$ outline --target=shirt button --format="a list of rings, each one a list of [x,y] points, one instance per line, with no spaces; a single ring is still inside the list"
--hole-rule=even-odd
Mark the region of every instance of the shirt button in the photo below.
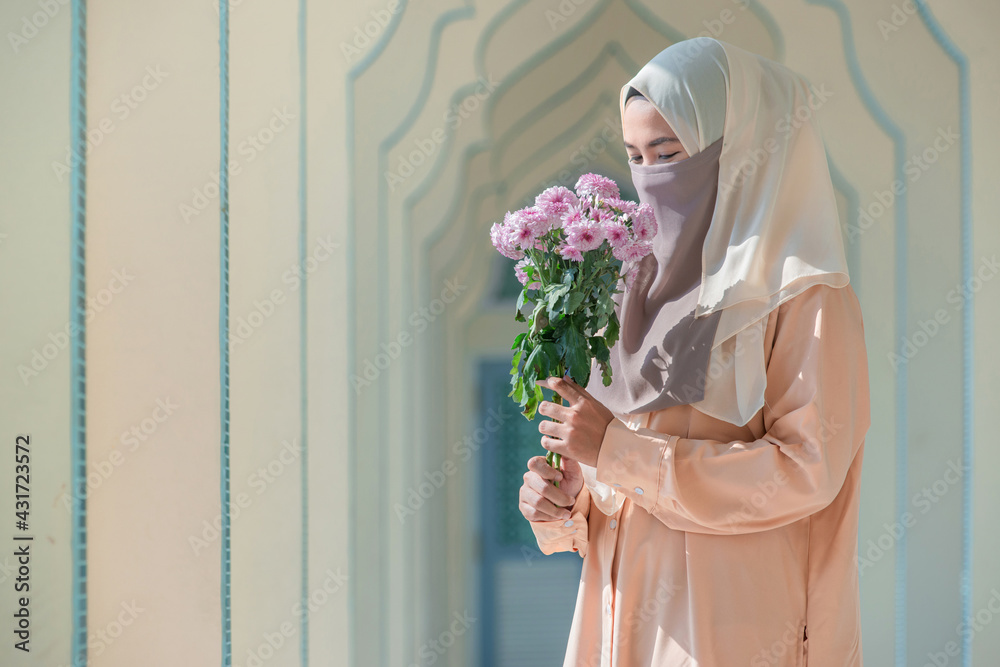
[[[609,526],[612,530],[616,528],[617,522],[615,519],[611,519]]]
[[[568,520],[564,522],[564,526],[567,527],[572,527],[573,525],[573,520]]]
[[[635,491],[636,494],[641,495],[643,494],[643,489],[639,487],[635,487],[634,491]]]

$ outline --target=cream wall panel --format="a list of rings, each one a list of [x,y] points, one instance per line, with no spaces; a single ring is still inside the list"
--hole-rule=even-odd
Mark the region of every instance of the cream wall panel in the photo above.
[[[88,124],[115,113],[115,99],[130,94],[136,105],[88,159],[88,295],[107,286],[115,270],[134,276],[103,315],[92,320],[88,334],[88,463],[111,460],[117,450],[124,461],[88,500],[88,625],[91,632],[113,626],[125,607],[136,605],[135,618],[103,652],[90,651],[92,665],[202,664],[221,655],[221,541],[211,527],[220,515],[219,201],[212,176],[219,168],[219,25],[213,6],[200,0],[154,5],[106,1],[88,2]],[[134,427],[151,432],[135,445],[127,435]],[[199,212],[184,217],[183,204]]]
[[[350,490],[359,483],[352,473],[348,419],[349,395],[347,343],[352,314],[348,312],[348,266],[347,183],[345,76],[354,61],[344,57],[339,42],[353,37],[353,28],[361,22],[367,8],[353,4],[311,2],[308,7],[305,28],[306,43],[307,135],[306,183],[309,238],[326,239],[339,245],[332,259],[306,281],[308,320],[308,458],[309,470],[308,503],[309,552],[308,556],[310,600],[315,600],[309,619],[309,665],[348,665],[353,650],[350,613],[351,589],[358,596],[357,579],[351,568]]]
[[[70,661],[72,624],[70,478],[70,338],[66,333],[70,318],[70,181],[64,169],[52,166],[66,163],[70,137],[70,10],[64,6],[51,16],[41,12],[35,2],[14,1],[0,4],[0,21],[4,37],[0,52],[0,157],[0,292],[0,312],[4,324],[0,336],[0,433],[3,440],[0,490],[5,516],[0,572],[0,611],[4,618],[5,638],[0,647],[0,664],[27,665],[32,657],[44,656],[47,665],[66,665]],[[15,449],[18,435],[30,435],[29,462],[30,513],[26,532],[14,529]],[[14,648],[13,616],[20,606],[16,600],[25,594],[29,595],[30,655]],[[13,552],[22,544],[12,540],[13,534],[30,535],[30,591],[15,591],[19,563]]]
[[[300,665],[306,608],[302,603],[303,530],[301,525],[303,446],[300,382],[301,296],[306,280],[329,268],[330,252],[310,234],[305,237],[306,256],[314,261],[300,265],[299,146],[301,116],[298,37],[298,3],[294,0],[233,5],[230,16],[230,327],[232,424],[231,493],[241,511],[232,531],[233,663],[247,666],[257,659],[275,667]]]

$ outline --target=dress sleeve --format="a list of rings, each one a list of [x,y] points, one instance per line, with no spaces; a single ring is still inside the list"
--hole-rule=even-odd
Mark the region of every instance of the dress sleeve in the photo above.
[[[764,531],[791,523],[825,508],[837,496],[870,425],[868,368],[860,306],[852,289],[819,285],[812,286],[779,306],[771,354],[769,359],[763,412],[765,432],[758,440],[729,442],[703,438],[686,438],[641,428],[634,431],[616,418],[609,424],[603,440],[596,469],[596,479],[613,486],[671,528],[690,532],[730,534]]]
[[[577,551],[581,557],[585,557],[588,546],[588,520],[590,505],[590,494],[589,489],[585,483],[570,510],[571,514],[568,520],[534,521],[529,522],[534,533],[540,550],[547,555],[564,551]]]

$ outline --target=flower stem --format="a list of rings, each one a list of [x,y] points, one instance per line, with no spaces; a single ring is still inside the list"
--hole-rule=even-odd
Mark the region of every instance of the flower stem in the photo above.
[[[547,463],[552,467],[558,470],[561,469],[561,456],[560,454],[549,451],[546,457]],[[560,406],[563,406],[563,399],[558,393],[553,392],[552,402]],[[554,486],[559,487],[559,480],[554,481]],[[558,422],[554,417],[551,421]]]

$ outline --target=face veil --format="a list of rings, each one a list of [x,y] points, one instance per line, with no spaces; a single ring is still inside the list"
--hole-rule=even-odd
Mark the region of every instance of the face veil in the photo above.
[[[653,253],[642,261],[631,291],[616,295],[616,311],[623,328],[611,352],[612,384],[605,388],[595,363],[586,390],[625,421],[629,415],[685,404],[719,420],[743,426],[763,407],[766,384],[763,338],[768,313],[814,284],[844,287],[849,279],[834,190],[816,114],[829,94],[786,66],[712,37],[699,37],[675,43],[658,54],[621,88],[620,109],[624,123],[625,100],[632,87],[650,101],[671,126],[690,158],[662,165],[629,165],[639,197],[653,206],[659,229]],[[622,506],[625,495],[597,480],[594,467],[580,464],[594,504],[609,516]]]
[[[766,382],[760,333],[769,313],[790,298],[818,282],[842,288],[849,280],[835,196],[816,113],[826,97],[804,77],[781,64],[714,38],[699,37],[675,43],[658,54],[621,88],[620,99],[623,122],[626,97],[632,87],[650,101],[669,124],[690,157],[679,162],[655,165],[629,165],[640,200],[652,204],[660,227],[652,254],[638,267],[634,289],[615,297],[623,333],[612,351],[613,384],[604,388],[599,372],[593,372],[586,389],[618,415],[636,414],[686,403],[714,417],[742,426],[762,407]],[[715,359],[741,342],[750,343],[721,370],[713,369]]]

